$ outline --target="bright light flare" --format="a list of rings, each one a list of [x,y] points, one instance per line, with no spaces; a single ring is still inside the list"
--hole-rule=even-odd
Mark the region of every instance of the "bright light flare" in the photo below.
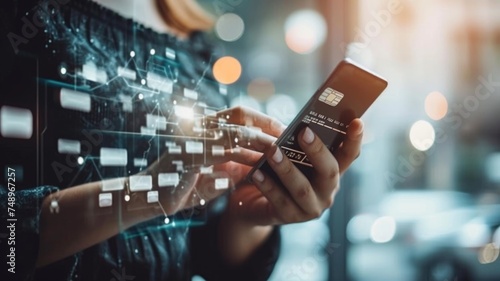
[[[376,219],[371,228],[370,236],[372,241],[376,243],[386,243],[392,240],[396,233],[396,223],[393,217],[385,216]]]
[[[187,119],[193,119],[194,117],[194,113],[193,109],[188,107],[177,105],[175,105],[174,108],[174,113],[177,117]]]
[[[442,93],[435,91],[436,92],[432,92],[426,97],[425,102],[425,111],[428,116],[432,119],[435,120],[439,120],[445,117],[447,113],[448,109],[448,102],[446,98]]]
[[[292,13],[287,19],[285,23],[285,38],[287,46],[293,51],[300,54],[309,54],[316,50],[326,40],[327,28],[326,23],[323,17],[317,12],[313,10],[302,10]]]
[[[435,139],[435,131],[433,127],[429,122],[422,120],[415,122],[412,126],[410,130],[410,134],[409,135],[411,143],[417,150],[422,151],[426,151],[431,148],[434,143]]]

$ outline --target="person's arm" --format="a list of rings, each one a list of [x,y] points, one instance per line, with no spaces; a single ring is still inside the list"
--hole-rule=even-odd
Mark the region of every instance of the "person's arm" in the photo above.
[[[140,222],[154,217],[159,214],[158,210],[144,205],[139,211],[128,211],[125,204],[121,204],[123,200],[122,192],[113,192],[113,203],[111,207],[99,208],[98,203],[98,197],[101,192],[101,182],[92,182],[63,190],[48,196],[43,200],[40,221],[40,235],[39,252],[37,262],[37,267],[41,267],[71,255],[116,235],[120,231]],[[57,201],[59,213],[50,212],[50,206],[53,200]],[[135,200],[134,196],[140,194],[132,194],[131,201]]]
[[[265,154],[270,165],[284,184],[283,186],[261,172],[254,173],[253,181],[256,185],[246,184],[237,188],[230,196],[228,207],[220,220],[218,239],[219,250],[227,262],[234,265],[239,265],[243,263],[265,242],[275,225],[301,222],[317,218],[328,208],[333,204],[334,197],[339,187],[339,180],[340,176],[360,154],[363,131],[363,125],[360,119],[356,119],[350,124],[346,138],[337,152],[333,156],[319,138],[308,128],[304,129],[300,135],[299,144],[310,160],[315,170],[313,178],[310,182],[280,150],[275,144],[265,150]],[[235,113],[239,120],[232,120],[236,123],[249,119],[262,127],[264,132],[273,135],[279,135],[283,128],[277,125],[264,126],[264,124],[276,124],[271,118],[246,110]]]

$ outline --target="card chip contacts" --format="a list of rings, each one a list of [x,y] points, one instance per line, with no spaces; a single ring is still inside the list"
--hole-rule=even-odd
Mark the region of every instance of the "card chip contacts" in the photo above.
[[[344,96],[345,95],[329,87],[327,88],[326,88],[320,96],[319,99],[319,101],[323,102],[331,106],[337,106],[340,102]]]

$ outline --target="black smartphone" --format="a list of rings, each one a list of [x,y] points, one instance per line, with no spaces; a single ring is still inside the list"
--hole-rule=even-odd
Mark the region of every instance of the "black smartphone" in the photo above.
[[[310,180],[313,172],[313,168],[308,158],[302,150],[296,140],[300,131],[307,125],[319,137],[332,153],[340,146],[346,135],[347,129],[352,120],[360,117],[379,96],[387,86],[387,81],[379,76],[348,59],[345,59],[339,63],[328,78],[306,104],[276,142],[277,146]],[[249,181],[257,168],[272,178],[277,182],[281,182],[263,156],[249,173]]]

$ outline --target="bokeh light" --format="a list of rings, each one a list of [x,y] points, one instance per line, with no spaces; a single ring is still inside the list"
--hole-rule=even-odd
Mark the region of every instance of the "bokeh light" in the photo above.
[[[262,102],[268,100],[275,92],[275,88],[274,84],[271,80],[264,78],[256,78],[249,83],[247,87],[247,91],[248,95],[256,99],[257,100]]]
[[[392,240],[396,233],[396,223],[393,217],[385,216],[376,219],[371,228],[370,236],[372,241],[376,243],[386,243]]]
[[[268,101],[266,107],[266,111],[268,115],[277,119],[285,124],[289,124],[297,114],[298,112],[297,106],[295,100],[291,97],[287,95],[281,94],[276,94],[271,97]]]
[[[412,126],[410,130],[410,134],[409,135],[411,143],[417,150],[421,151],[425,151],[431,148],[434,143],[435,139],[435,131],[433,127],[429,122],[422,120],[415,122]]]
[[[432,119],[435,120],[439,120],[445,117],[446,114],[448,110],[448,103],[446,97],[441,93],[436,91],[429,93],[425,100],[425,111],[428,116]]]
[[[223,40],[228,42],[232,42],[237,40],[243,35],[244,31],[244,22],[241,17],[233,13],[227,13],[218,18],[215,27],[215,31],[219,38]]]
[[[213,71],[215,79],[219,82],[223,84],[231,84],[235,82],[240,78],[242,70],[240,62],[235,58],[230,56],[226,56],[218,59],[215,63],[213,67]]]
[[[302,10],[292,13],[287,19],[285,23],[285,38],[287,46],[293,51],[300,54],[307,54],[316,50],[326,40],[327,28],[326,23],[323,17],[317,12],[313,10]]]

